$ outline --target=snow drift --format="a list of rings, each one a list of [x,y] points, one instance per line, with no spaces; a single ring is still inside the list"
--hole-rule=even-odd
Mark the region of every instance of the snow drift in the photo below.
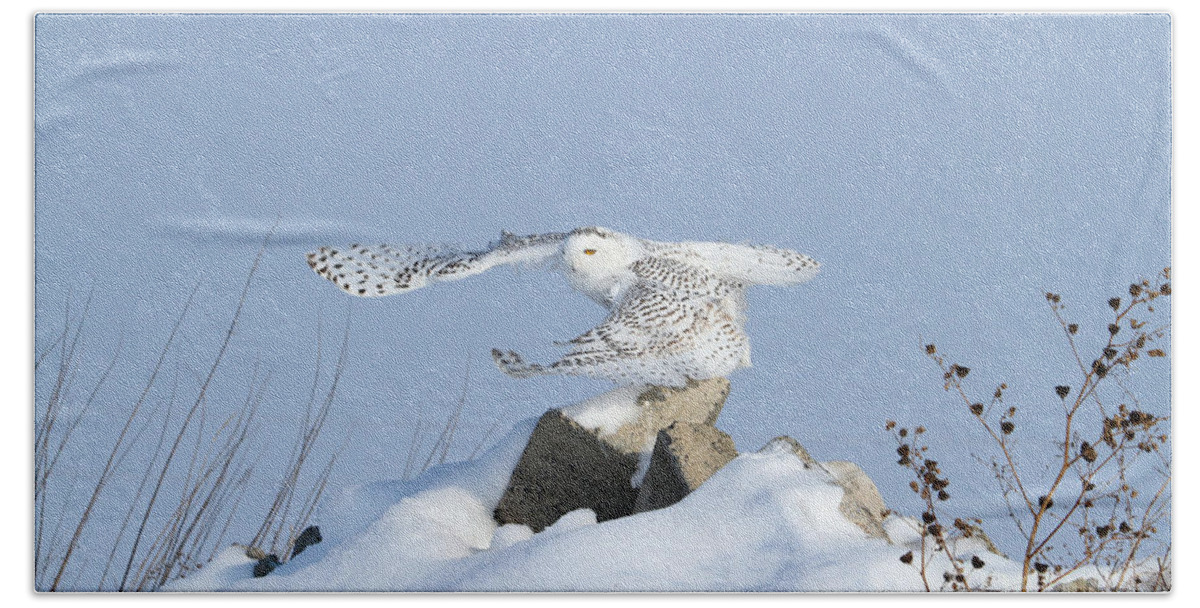
[[[231,546],[200,570],[165,587],[173,591],[923,591],[918,563],[902,563],[901,555],[922,548],[916,520],[892,514],[884,522],[893,543],[869,537],[837,511],[843,492],[829,473],[817,467],[808,468],[787,446],[740,455],[680,502],[666,508],[600,523],[586,508],[569,513],[538,535],[521,525],[498,526],[491,516],[536,420],[523,421],[489,451],[474,461],[439,466],[410,482],[377,483],[351,488],[329,498],[316,519],[327,539],[263,578],[252,577],[253,560],[245,555],[245,547]],[[967,573],[973,588],[1012,589],[1019,585],[1020,565],[988,551],[984,540],[962,538],[953,548],[959,556],[979,555],[985,565]],[[931,585],[938,589],[950,564],[938,553],[926,568]]]

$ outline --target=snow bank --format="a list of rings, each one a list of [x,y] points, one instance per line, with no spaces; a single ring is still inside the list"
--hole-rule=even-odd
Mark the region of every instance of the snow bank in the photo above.
[[[916,591],[924,589],[916,564],[903,564],[899,557],[911,550],[920,551],[919,527],[911,518],[892,516],[884,522],[895,544],[869,537],[838,513],[842,490],[820,467],[807,468],[787,449],[740,455],[682,501],[668,508],[597,524],[595,514],[585,509],[569,513],[539,535],[520,525],[497,526],[490,516],[536,420],[523,421],[496,446],[475,461],[436,467],[412,482],[375,484],[346,490],[325,505],[317,519],[326,540],[264,578],[251,577],[252,562],[239,547],[230,547],[199,572],[167,586],[169,591],[461,591]],[[1020,565],[986,551],[982,542],[963,539],[955,549],[961,556],[979,555],[986,564],[968,575],[972,585],[1008,590],[1019,584]],[[938,555],[927,568],[932,587],[939,588],[948,563]]]

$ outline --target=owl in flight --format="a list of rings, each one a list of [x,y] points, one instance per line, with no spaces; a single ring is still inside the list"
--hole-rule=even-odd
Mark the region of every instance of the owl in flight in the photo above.
[[[565,274],[571,285],[610,311],[606,320],[565,344],[570,349],[561,359],[545,365],[525,362],[516,352],[493,349],[492,354],[497,366],[508,375],[520,378],[542,375],[575,375],[609,379],[621,384],[685,385],[687,380],[719,377],[751,364],[748,338],[744,332],[746,288],[753,285],[792,285],[811,280],[821,265],[807,255],[774,247],[705,242],[655,242],[596,227],[585,227],[562,233],[519,236],[504,232],[499,241],[478,252],[443,246],[352,245],[347,248],[323,247],[307,256],[309,267],[351,295],[373,297],[408,292],[431,284],[474,276],[498,265],[547,262]]]

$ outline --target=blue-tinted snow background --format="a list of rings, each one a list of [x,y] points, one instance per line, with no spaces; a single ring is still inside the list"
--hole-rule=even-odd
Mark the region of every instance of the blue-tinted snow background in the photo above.
[[[968,382],[982,398],[1007,381],[1009,403],[1020,405],[1024,449],[1048,450],[1053,435],[1036,420],[1059,409],[1051,387],[1076,380],[1073,360],[1042,293],[1061,292],[1086,344],[1101,345],[1110,313],[1104,301],[1170,264],[1170,19],[1164,15],[565,16],[41,15],[36,20],[36,345],[39,352],[57,338],[69,298],[76,312],[94,287],[78,375],[88,387],[120,343],[122,363],[88,415],[62,480],[84,480],[98,468],[194,284],[201,287],[169,364],[202,376],[216,351],[258,247],[278,220],[211,401],[241,404],[256,359],[272,372],[252,505],[269,500],[309,395],[320,318],[328,367],[349,316],[348,363],[321,450],[345,446],[331,486],[398,478],[418,419],[432,434],[452,411],[471,368],[465,408],[450,459],[466,458],[491,428],[497,438],[515,422],[607,390],[607,383],[582,379],[511,379],[491,365],[490,348],[513,348],[539,360],[604,317],[604,311],[552,273],[504,270],[384,300],[353,300],[308,270],[303,253],[320,245],[358,242],[486,244],[503,230],[535,234],[594,224],[652,239],[769,243],[811,254],[825,265],[816,280],[796,288],[752,290],[749,324],[755,367],[737,372],[719,424],[746,451],[781,433],[797,437],[817,458],[854,460],[874,478],[891,507],[918,511],[882,423],[889,418],[930,427],[961,513],[995,520],[993,537],[1012,544],[990,476],[968,454],[981,450],[983,434],[958,401],[941,390],[940,372],[922,353],[926,341],[973,370]],[[1165,415],[1169,407],[1169,360],[1155,359],[1126,381],[1147,411]],[[254,529],[263,509],[246,506],[232,530]],[[124,516],[117,503],[96,517]],[[37,378],[39,403],[50,384]]]

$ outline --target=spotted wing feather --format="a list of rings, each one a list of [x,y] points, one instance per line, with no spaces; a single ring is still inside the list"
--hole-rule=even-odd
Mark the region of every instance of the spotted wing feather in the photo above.
[[[518,353],[493,349],[493,358],[502,371],[514,377],[527,377],[539,375],[569,375],[597,377],[628,383],[681,386],[690,378],[696,379],[713,377],[733,368],[749,364],[749,345],[738,318],[740,312],[734,286],[726,285],[724,290],[712,289],[703,294],[698,290],[683,289],[651,279],[642,279],[629,289],[619,304],[604,322],[569,342],[571,349],[560,360],[544,365],[525,362]],[[731,297],[713,296],[722,291]]]
[[[564,235],[560,233],[526,236],[504,233],[499,241],[480,251],[465,251],[453,246],[419,245],[392,246],[386,245],[352,245],[346,248],[322,247],[307,255],[308,265],[318,274],[348,293],[363,297],[378,297],[411,291],[432,283],[461,279],[481,273],[497,265],[541,262],[559,253]]]

